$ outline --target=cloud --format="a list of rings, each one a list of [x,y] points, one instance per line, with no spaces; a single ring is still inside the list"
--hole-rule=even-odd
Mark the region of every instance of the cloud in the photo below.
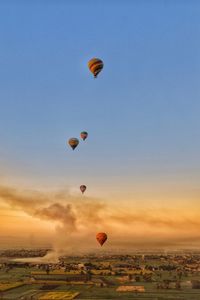
[[[25,213],[35,219],[38,224],[37,219],[43,221],[47,221],[54,225],[55,230],[55,234],[54,238],[51,242],[56,250],[71,249],[75,246],[82,244],[88,247],[88,239],[90,235],[89,232],[95,234],[99,227],[103,222],[102,212],[105,206],[101,201],[93,198],[79,197],[72,195],[67,191],[60,191],[53,193],[30,191],[32,190],[26,191],[10,187],[0,186],[0,197],[4,204],[6,204],[10,209]]]
[[[42,208],[40,209],[36,209],[34,213],[34,216],[44,220],[54,221],[58,221],[61,225],[59,228],[60,230],[64,230],[67,232],[72,232],[77,230],[76,225],[76,218],[75,211],[74,213],[72,207],[70,204],[62,205],[59,203],[54,203],[47,207]]]
[[[98,246],[94,237],[98,231],[103,231],[107,233],[109,238],[105,246],[106,249],[112,249],[140,247],[188,247],[200,245],[200,236],[199,232],[200,224],[200,214],[196,207],[191,205],[191,211],[176,209],[175,207],[161,208],[149,208],[148,206],[140,208],[136,208],[129,202],[126,206],[120,207],[120,203],[106,203],[98,199],[85,197],[79,197],[72,195],[67,191],[49,192],[26,191],[7,186],[0,186],[0,199],[11,209],[25,213],[33,218],[36,223],[38,219],[44,221],[54,224],[55,232],[54,239],[50,241],[57,252],[74,251],[94,248]]]

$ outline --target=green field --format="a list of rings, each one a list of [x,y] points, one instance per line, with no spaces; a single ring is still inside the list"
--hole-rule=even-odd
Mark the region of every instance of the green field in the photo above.
[[[200,291],[198,290],[189,291],[185,290],[179,291],[171,291],[173,290],[158,292],[154,289],[148,288],[147,286],[147,292],[139,294],[129,293],[120,293],[116,292],[116,287],[111,287],[101,288],[90,286],[92,287],[82,286],[61,286],[57,287],[54,291],[66,291],[77,292],[81,293],[75,299],[88,299],[86,300],[93,299],[100,299],[104,300],[109,299],[138,299],[165,300],[163,299],[173,300],[177,299],[192,300],[200,299]],[[43,286],[39,285],[27,285],[25,286],[19,287],[4,293],[2,299],[19,299],[25,297],[22,299],[32,299],[37,299],[47,292],[48,290],[41,292],[40,288]]]
[[[175,285],[175,281],[170,283],[169,288],[158,288],[157,283],[169,280],[178,276],[176,270],[167,271],[153,270],[155,271],[143,270],[129,270],[128,268],[116,267],[116,264],[122,263],[122,260],[106,258],[99,260],[91,259],[94,269],[91,269],[91,280],[79,282],[80,281],[66,281],[66,275],[79,276],[81,272],[76,270],[66,271],[59,269],[52,271],[48,274],[43,270],[39,269],[34,266],[22,267],[14,267],[8,270],[4,266],[0,270],[0,287],[2,287],[0,294],[0,299],[41,299],[51,295],[51,299],[58,297],[67,297],[62,299],[67,299],[68,295],[75,295],[75,299],[83,300],[102,299],[100,300],[115,299],[122,299],[126,300],[130,299],[163,300],[200,300],[200,289],[192,289],[191,280],[200,280],[200,272],[197,270],[183,273],[180,280],[181,288],[176,290]],[[146,292],[117,292],[116,290],[120,285],[137,286],[143,286]],[[160,261],[152,261],[148,260],[148,264],[160,266]],[[144,277],[148,274],[153,274],[149,283]],[[104,269],[110,265],[112,272],[109,273]],[[132,274],[133,279],[123,279]],[[106,285],[99,285],[98,282],[102,282]],[[134,281],[137,276],[141,280]],[[117,271],[122,273],[120,274],[113,273]],[[67,261],[69,262],[69,257]]]

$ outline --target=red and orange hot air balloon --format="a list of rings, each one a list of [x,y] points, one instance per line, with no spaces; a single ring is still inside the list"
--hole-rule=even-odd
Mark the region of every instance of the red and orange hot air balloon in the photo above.
[[[68,141],[68,143],[71,147],[73,150],[78,146],[79,142],[80,141],[76,138],[70,138]]]
[[[88,137],[88,133],[86,131],[82,131],[80,134],[80,136],[83,140],[83,141]]]
[[[83,194],[86,190],[87,189],[86,185],[82,185],[81,184],[80,189],[82,193]]]
[[[107,239],[107,234],[102,232],[98,233],[97,232],[96,238],[100,245],[103,246],[103,245]]]
[[[103,61],[101,59],[97,58],[92,58],[88,63],[88,67],[91,72],[92,72],[95,78],[98,76],[98,75],[102,70],[104,66]]]

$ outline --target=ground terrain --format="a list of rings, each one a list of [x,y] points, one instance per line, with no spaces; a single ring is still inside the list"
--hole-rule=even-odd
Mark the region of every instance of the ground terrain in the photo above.
[[[27,263],[24,261],[15,261],[15,252],[11,251],[6,258],[5,253],[1,253],[0,258],[0,299],[69,299],[77,299],[82,300],[91,299],[128,299],[163,300],[165,299],[172,300],[178,299],[187,300],[200,300],[200,255],[198,252],[194,253],[168,254],[156,254],[108,255],[68,256],[64,257],[60,257],[57,263],[44,262],[36,263]],[[131,288],[136,290],[120,292],[116,290],[121,286],[125,286],[125,290]],[[22,255],[16,254],[20,258],[29,256],[27,250]],[[45,255],[45,251],[40,255]],[[30,251],[30,255],[34,255]]]

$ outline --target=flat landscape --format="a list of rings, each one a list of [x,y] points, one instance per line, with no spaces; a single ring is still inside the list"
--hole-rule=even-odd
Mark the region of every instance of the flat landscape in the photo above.
[[[200,299],[200,253],[187,252],[166,254],[162,253],[131,254],[125,255],[107,254],[99,256],[94,254],[78,256],[67,256],[59,257],[57,263],[43,262],[42,261],[48,251],[38,249],[36,250],[8,250],[0,252],[1,263],[0,266],[0,299],[69,299],[105,299],[143,299],[150,300],[178,299],[191,300]],[[38,258],[38,264],[36,255],[45,255]],[[32,263],[30,255],[35,256]]]

